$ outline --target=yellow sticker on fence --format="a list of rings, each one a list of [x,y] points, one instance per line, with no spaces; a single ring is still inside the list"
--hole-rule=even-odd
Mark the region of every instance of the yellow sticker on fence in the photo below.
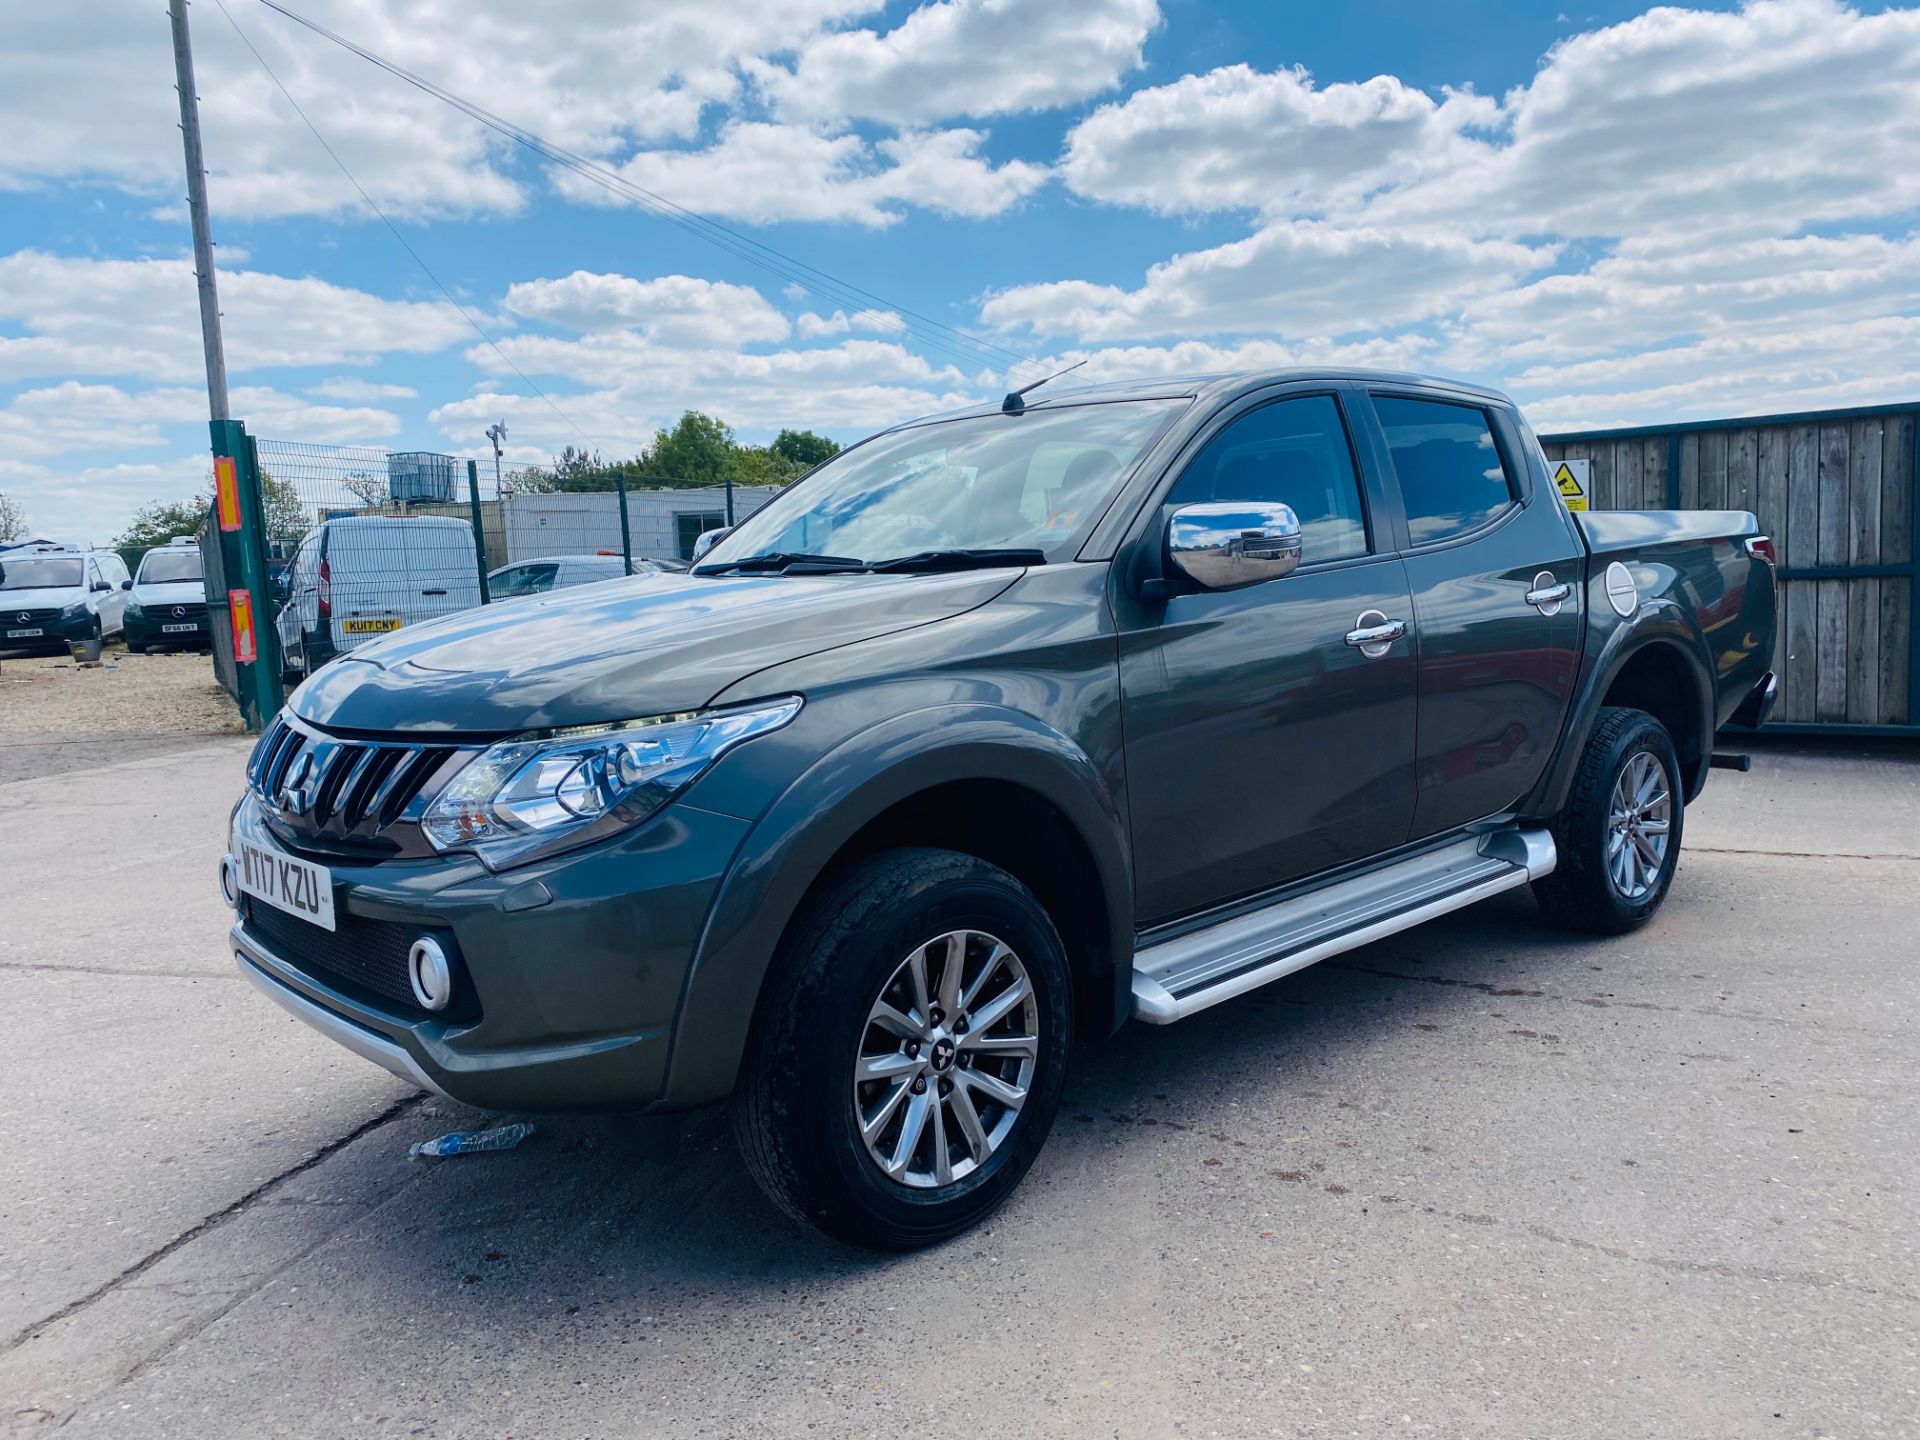
[[[1590,476],[1590,460],[1584,459],[1564,460],[1558,463],[1553,474],[1554,483],[1567,508],[1571,511],[1584,511],[1588,509],[1587,493]]]

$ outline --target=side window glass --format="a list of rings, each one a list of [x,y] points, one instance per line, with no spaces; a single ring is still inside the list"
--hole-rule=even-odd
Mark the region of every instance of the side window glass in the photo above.
[[[1241,416],[1213,438],[1185,469],[1167,500],[1175,506],[1216,501],[1260,501],[1285,503],[1294,510],[1302,525],[1302,564],[1310,564],[1365,555],[1369,545],[1356,468],[1337,403],[1331,396],[1313,396],[1275,402]]]
[[[1372,399],[1393,458],[1413,545],[1430,544],[1480,527],[1515,502],[1514,493],[1485,411],[1473,406],[1377,395]]]
[[[558,573],[558,564],[544,564],[527,567],[527,581],[524,587],[525,593],[540,593],[552,590],[555,585]]]

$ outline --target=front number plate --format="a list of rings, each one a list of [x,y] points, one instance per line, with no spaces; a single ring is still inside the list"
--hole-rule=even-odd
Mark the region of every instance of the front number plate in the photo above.
[[[194,623],[169,623],[162,626],[162,633],[174,634],[179,633],[197,633],[200,627]]]
[[[23,628],[21,629],[11,629],[6,632],[8,639],[41,637],[45,632],[40,628]]]
[[[332,932],[336,928],[333,888],[328,869],[235,837],[233,847],[240,887],[252,897]]]

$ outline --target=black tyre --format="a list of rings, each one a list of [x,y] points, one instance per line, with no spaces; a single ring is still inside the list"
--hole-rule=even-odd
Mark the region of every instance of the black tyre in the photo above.
[[[1045,910],[1013,875],[974,857],[942,850],[900,848],[849,867],[808,905],[770,976],[734,1108],[735,1131],[749,1168],[766,1193],[787,1212],[850,1244],[897,1251],[932,1244],[965,1230],[998,1206],[1022,1179],[1051,1129],[1065,1073],[1072,1027],[1070,978],[1061,942]]]
[[[1643,925],[1661,905],[1670,887],[1681,846],[1684,815],[1679,762],[1670,734],[1658,720],[1642,710],[1611,707],[1603,710],[1580,761],[1566,805],[1551,826],[1558,853],[1557,870],[1532,887],[1544,911],[1558,923],[1597,934],[1621,934]]]

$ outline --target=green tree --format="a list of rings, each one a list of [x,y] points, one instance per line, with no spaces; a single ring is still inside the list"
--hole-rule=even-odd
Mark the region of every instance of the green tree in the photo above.
[[[301,499],[294,484],[263,469],[261,477],[267,536],[272,539],[296,542],[304,536],[313,523],[312,514]]]
[[[208,518],[210,496],[174,501],[151,501],[137,509],[127,527],[112,543],[132,569],[137,567],[140,558],[148,549],[166,544],[175,537],[195,535]]]
[[[28,533],[24,509],[6,493],[0,491],[0,543],[24,539]]]
[[[174,501],[152,501],[136,510],[126,529],[112,543],[131,569],[136,569],[144,552],[178,537],[196,535],[209,518],[215,486],[210,475],[205,492],[200,497]],[[292,483],[263,470],[261,476],[267,538],[298,543],[312,524],[312,517]]]
[[[730,464],[730,477],[736,485],[750,486],[783,485],[803,472],[806,466],[769,448],[736,447],[732,454]]]
[[[782,428],[769,448],[773,452],[793,462],[803,470],[812,468],[839,453],[841,447],[830,439],[810,431],[797,431]]]
[[[697,411],[686,411],[672,430],[657,430],[653,444],[640,457],[641,466],[649,476],[695,483],[720,483],[727,478],[733,461],[735,449],[732,429],[720,420]]]

